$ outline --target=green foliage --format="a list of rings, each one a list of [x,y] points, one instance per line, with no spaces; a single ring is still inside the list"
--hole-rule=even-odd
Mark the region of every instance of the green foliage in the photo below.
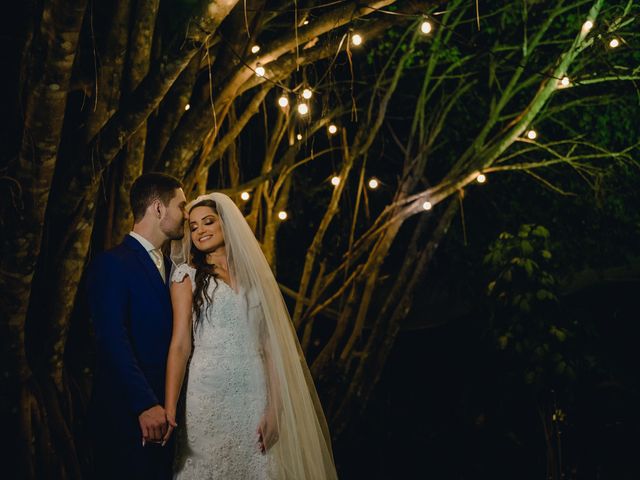
[[[484,262],[492,278],[487,287],[487,294],[491,302],[492,320],[492,332],[497,348],[502,351],[508,359],[522,367],[514,369],[525,383],[538,390],[546,386],[572,380],[576,374],[566,345],[573,336],[572,325],[561,315],[556,291],[557,281],[554,275],[549,231],[543,225],[523,224],[515,235],[504,231],[490,246]]]

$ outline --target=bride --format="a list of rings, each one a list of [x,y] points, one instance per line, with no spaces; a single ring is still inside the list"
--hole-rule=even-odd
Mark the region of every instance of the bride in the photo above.
[[[199,197],[188,206],[190,235],[172,245],[172,259],[177,266],[172,276],[171,293],[174,323],[167,364],[165,409],[170,426],[164,441],[177,426],[177,454],[174,468],[177,479],[337,479],[327,427],[311,378],[278,286],[258,243],[240,211],[230,198],[218,192]],[[185,416],[179,427],[176,423],[176,411],[183,383],[186,383]]]

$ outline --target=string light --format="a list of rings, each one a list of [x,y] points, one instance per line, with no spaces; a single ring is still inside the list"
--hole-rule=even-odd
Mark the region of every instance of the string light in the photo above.
[[[352,35],[351,39],[354,46],[359,46],[362,44],[363,40],[362,36],[361,35],[356,33]]]
[[[250,196],[249,192],[245,191],[243,192],[242,192],[240,196],[243,201],[245,201],[249,200]]]
[[[307,104],[305,103],[299,103],[297,107],[298,113],[303,116],[308,114],[309,110],[309,108]]]
[[[288,215],[286,211],[282,211],[278,212],[278,218],[283,221],[287,219],[288,217]]]
[[[301,141],[303,137],[302,134],[298,133],[296,136],[297,140]]]
[[[251,48],[251,53],[255,54],[259,52],[260,50],[260,46],[258,45],[253,45]]]
[[[303,25],[307,25],[309,24],[309,20],[306,19],[303,21]]]
[[[307,100],[311,98],[313,94],[311,90],[309,88],[305,88],[302,93],[302,97]]]
[[[432,209],[432,205],[429,201],[425,201],[422,206],[424,210],[426,210],[427,211]]]
[[[570,85],[570,81],[569,77],[565,76],[561,79],[560,84],[563,87],[567,87]]]
[[[432,26],[430,22],[426,20],[421,23],[420,29],[423,34],[429,34],[432,30]]]
[[[538,135],[536,131],[532,129],[526,132],[527,139],[534,140],[536,139]]]
[[[259,77],[264,77],[264,76],[266,72],[265,68],[259,64],[258,64],[255,69],[255,74]]]
[[[331,179],[331,184],[335,186],[337,186],[339,185],[341,180],[340,177],[336,176],[333,176]]]
[[[583,25],[582,27],[582,31],[586,33],[587,32],[588,32],[592,29],[594,25],[592,21],[591,20],[587,20]]]
[[[619,40],[615,38],[609,42],[609,47],[613,48],[617,48],[620,44]]]
[[[190,108],[190,104],[187,103],[184,108],[185,111],[188,111]]]
[[[368,185],[370,189],[374,189],[378,188],[379,184],[379,181],[374,177],[369,180]]]
[[[287,96],[283,95],[278,99],[278,105],[283,108],[285,108],[288,106],[289,102]]]
[[[476,181],[481,184],[486,182],[486,176],[484,174],[481,173],[476,177]]]
[[[328,130],[329,134],[333,135],[334,134],[338,131],[337,126],[335,124],[331,124],[330,126],[329,124]]]

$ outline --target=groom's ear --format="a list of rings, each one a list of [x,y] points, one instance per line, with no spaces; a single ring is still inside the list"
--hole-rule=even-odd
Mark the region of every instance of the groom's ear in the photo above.
[[[160,199],[157,199],[153,201],[151,205],[150,205],[153,216],[159,219],[162,217],[163,207],[162,203]]]

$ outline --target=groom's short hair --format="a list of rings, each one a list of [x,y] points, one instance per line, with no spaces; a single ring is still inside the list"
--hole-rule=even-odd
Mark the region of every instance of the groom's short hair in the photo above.
[[[148,206],[157,199],[167,206],[174,196],[177,189],[182,188],[181,182],[176,178],[170,175],[162,173],[150,172],[142,175],[135,180],[131,188],[130,195],[130,203],[135,223],[138,223],[144,216]]]

